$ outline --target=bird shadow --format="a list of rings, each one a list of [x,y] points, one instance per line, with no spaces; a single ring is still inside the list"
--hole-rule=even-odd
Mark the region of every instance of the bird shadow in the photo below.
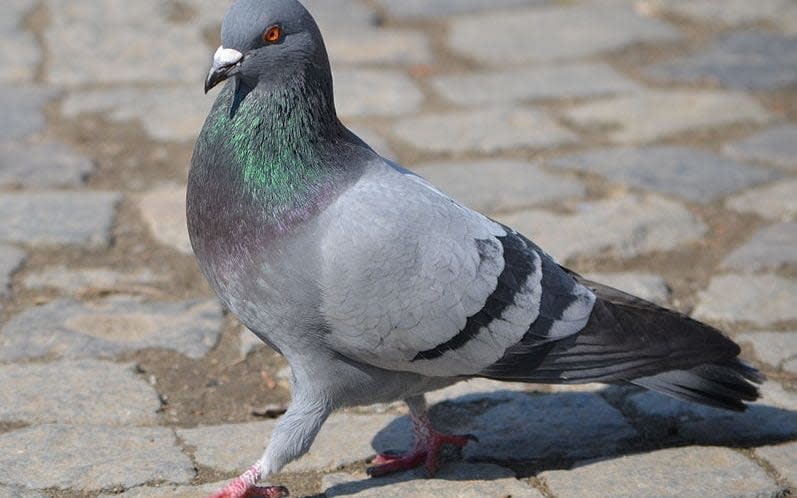
[[[772,405],[784,405],[783,398],[795,396],[780,389],[771,400],[765,391],[763,401],[750,405],[746,412],[736,413],[672,399],[662,395],[633,388],[609,387],[603,391],[591,392],[536,393],[510,391],[472,393],[438,403],[431,408],[430,415],[437,429],[450,433],[476,435],[480,441],[471,443],[461,451],[462,463],[452,463],[448,457],[435,479],[454,481],[469,480],[492,480],[508,477],[489,463],[512,469],[516,477],[532,477],[549,470],[571,469],[576,464],[686,446],[721,446],[735,448],[751,448],[797,440],[797,411]],[[372,446],[376,453],[405,452],[412,444],[411,422],[406,415],[393,420],[372,439]],[[325,496],[343,496],[427,477],[421,469],[381,478],[330,483]],[[793,398],[784,404],[793,407]]]

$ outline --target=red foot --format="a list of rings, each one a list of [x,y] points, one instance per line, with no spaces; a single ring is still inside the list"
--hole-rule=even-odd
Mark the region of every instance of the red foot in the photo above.
[[[439,457],[440,451],[444,445],[448,444],[462,448],[472,441],[477,441],[476,437],[471,435],[457,436],[448,435],[432,432],[426,439],[417,442],[412,451],[402,455],[378,455],[372,462],[376,465],[367,469],[368,474],[373,477],[378,477],[400,471],[411,470],[423,464],[429,476],[435,475],[439,468]]]
[[[232,481],[220,491],[212,495],[210,498],[281,498],[289,496],[289,492],[286,487],[278,486],[259,487],[254,485],[260,474],[254,467],[245,473]]]

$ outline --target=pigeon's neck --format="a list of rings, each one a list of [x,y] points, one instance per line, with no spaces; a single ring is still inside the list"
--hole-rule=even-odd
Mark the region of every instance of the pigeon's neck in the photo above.
[[[293,217],[292,212],[308,209],[315,197],[322,196],[331,184],[340,167],[329,159],[343,128],[336,117],[330,79],[311,74],[297,74],[294,78],[277,86],[261,84],[251,89],[240,82],[230,81],[219,96],[209,116],[198,142],[199,156],[215,158],[214,168],[225,168],[222,176],[240,188],[239,194],[263,208],[266,213],[276,218]]]

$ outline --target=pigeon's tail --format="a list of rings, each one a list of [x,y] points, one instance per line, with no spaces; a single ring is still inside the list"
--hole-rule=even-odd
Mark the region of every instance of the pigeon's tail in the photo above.
[[[511,365],[507,364],[491,369],[489,377],[530,382],[575,384],[588,382],[631,383],[677,398],[733,410],[744,410],[744,402],[758,399],[758,390],[754,384],[762,382],[764,377],[755,369],[739,359],[740,347],[718,330],[674,311],[669,310],[606,286],[573,275],[581,283],[594,291],[598,297],[588,324],[577,334],[543,347],[537,346],[514,358]]]
[[[751,383],[760,383],[765,379],[756,369],[737,358],[725,362],[700,365],[688,370],[673,370],[650,376],[630,380],[633,384],[680,399],[737,411],[743,411],[746,406],[742,401],[755,401],[759,396],[758,389]]]

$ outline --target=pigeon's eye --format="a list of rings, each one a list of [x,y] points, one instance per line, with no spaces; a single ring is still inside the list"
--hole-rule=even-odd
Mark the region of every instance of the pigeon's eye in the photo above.
[[[278,42],[282,39],[283,33],[282,29],[279,25],[275,25],[268,28],[263,35],[263,41],[266,43],[273,44]]]

